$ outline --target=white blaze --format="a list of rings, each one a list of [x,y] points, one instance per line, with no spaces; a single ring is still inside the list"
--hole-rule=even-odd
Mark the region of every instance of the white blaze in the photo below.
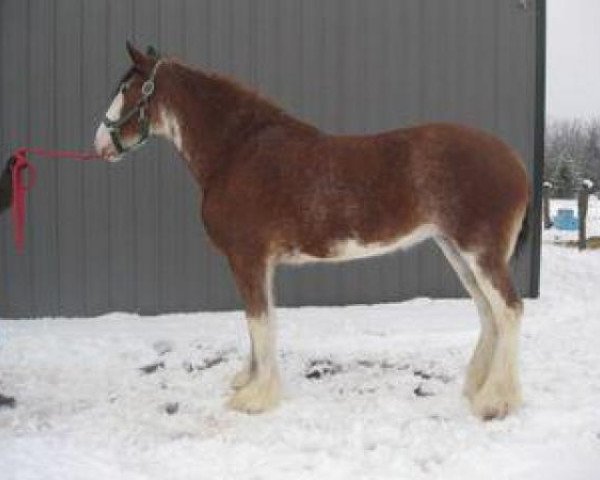
[[[94,143],[96,151],[100,154],[104,151],[114,151],[114,146],[109,131],[105,125],[101,123],[97,130]],[[115,97],[106,114],[107,119],[114,121],[120,118],[124,100],[123,94],[120,91],[116,97]]]

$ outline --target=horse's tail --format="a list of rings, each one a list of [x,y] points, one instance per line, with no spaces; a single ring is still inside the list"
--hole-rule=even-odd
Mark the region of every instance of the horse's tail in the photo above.
[[[525,213],[517,239],[515,249],[515,256],[518,257],[520,256],[523,250],[524,246],[527,241],[529,237],[530,231],[530,206],[528,206]]]
[[[14,162],[13,158],[11,157],[4,168],[0,177],[0,214],[6,210],[11,207],[12,203],[13,194],[12,189],[12,169]]]

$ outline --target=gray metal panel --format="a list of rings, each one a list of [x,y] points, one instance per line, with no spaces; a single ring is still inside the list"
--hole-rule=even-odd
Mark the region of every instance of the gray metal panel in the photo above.
[[[1,123],[0,130],[4,138],[15,138],[11,144],[4,140],[0,143],[2,158],[7,158],[11,148],[27,141],[29,134],[29,105],[27,93],[27,76],[28,58],[27,54],[28,36],[23,26],[28,25],[29,2],[1,2],[1,11],[2,28],[0,32],[2,49],[2,66],[1,70],[2,100]],[[32,256],[30,250],[20,257],[12,256],[12,239],[7,229],[9,223],[8,214],[2,220],[4,243],[2,263],[1,267],[4,272],[2,290],[0,294],[1,307],[5,308],[16,316],[28,316],[32,314],[32,300],[31,284]],[[4,18],[10,18],[13,22],[5,22]]]
[[[87,314],[92,315],[105,311],[110,302],[110,284],[111,280],[110,261],[110,216],[108,196],[109,186],[109,166],[93,162],[83,167],[83,229],[84,261],[86,275],[85,290],[85,306]],[[91,143],[88,132],[93,132],[101,117],[102,109],[106,102],[106,93],[114,80],[108,77],[107,64],[109,46],[106,41],[108,20],[106,4],[95,0],[84,0],[82,4],[82,51],[86,53],[82,57],[81,71],[82,91],[81,121],[82,129],[89,137],[84,138],[81,146],[87,149]]]
[[[109,188],[107,201],[109,206],[109,256],[107,260],[110,266],[110,309],[121,311],[133,311],[138,308],[136,284],[136,265],[137,251],[135,243],[136,237],[135,221],[136,217],[134,189],[134,162],[126,162],[109,169]],[[130,63],[123,53],[124,40],[133,36],[133,4],[131,0],[107,1],[107,10],[108,26],[107,33],[108,57],[105,67],[111,87],[104,92],[108,94]],[[107,99],[103,106],[98,106],[102,116],[107,108]],[[94,132],[90,130],[86,135],[90,140]]]
[[[31,285],[33,295],[32,314],[37,315],[57,315],[60,311],[59,266],[57,251],[58,247],[58,228],[56,220],[58,196],[57,187],[58,163],[54,161],[36,162],[37,174],[44,186],[31,195],[28,224],[27,251],[32,254],[34,272]],[[56,148],[56,103],[55,94],[56,76],[54,58],[54,34],[56,26],[56,11],[50,2],[30,2],[29,31],[37,33],[30,36],[29,71],[30,81],[28,89],[31,108],[29,143],[34,141],[40,145]],[[6,146],[14,146],[15,138],[5,138]]]
[[[161,142],[159,146],[158,178],[169,178],[170,182],[159,182],[157,194],[160,199],[159,206],[159,230],[162,234],[159,239],[158,275],[158,304],[169,310],[176,310],[187,304],[186,290],[181,287],[181,276],[187,283],[189,275],[185,259],[186,244],[188,237],[186,229],[185,215],[190,208],[186,198],[179,193],[188,187],[188,180],[183,162],[178,159],[172,147]],[[170,3],[170,15],[159,15],[160,44],[165,51],[180,52],[184,56],[185,31],[182,27],[185,23],[184,1],[179,0]]]
[[[136,289],[137,307],[142,314],[155,314],[158,310],[158,291],[157,280],[158,252],[157,248],[158,234],[160,191],[158,187],[158,151],[157,144],[153,142],[142,151],[137,151],[132,155],[133,171],[133,191],[135,218],[134,226],[135,232],[136,274]],[[156,0],[134,0],[134,6],[133,37],[136,43],[143,45],[151,44],[160,33],[158,29],[158,4]]]
[[[76,162],[67,162],[63,161],[59,163],[57,185],[58,196],[57,205],[58,244],[60,308],[67,316],[85,312],[85,285],[87,281],[84,258],[84,215],[83,166]],[[55,38],[56,114],[56,144],[78,148],[83,145],[84,133],[81,127],[81,108],[82,104],[81,85],[82,34],[81,13],[81,3],[68,0],[57,0],[55,4],[57,24]]]
[[[152,44],[195,65],[227,73],[264,92],[292,112],[334,133],[372,132],[432,120],[445,120],[477,125],[500,135],[524,156],[530,173],[539,175],[541,164],[534,168],[535,137],[539,138],[542,82],[536,50],[536,32],[543,31],[543,1],[523,11],[518,0],[372,0],[256,0],[251,2],[234,0],[58,0],[54,2],[7,0],[0,3],[1,104],[0,153],[4,159],[13,148],[24,144],[65,148],[90,148],[95,128],[107,107],[109,92],[128,63],[124,48],[125,39]],[[93,315],[113,309],[146,313],[233,308],[240,305],[225,261],[210,244],[199,221],[200,193],[172,146],[154,140],[132,158],[115,166],[36,159],[40,182],[29,197],[28,242],[25,256],[14,255],[8,214],[0,218],[0,315],[7,317],[54,315]],[[456,277],[430,242],[405,253],[341,265],[282,268],[278,276],[278,304],[340,304],[401,300],[419,295],[456,296],[464,294]],[[536,234],[514,266],[520,288],[525,293],[536,293],[540,237]]]

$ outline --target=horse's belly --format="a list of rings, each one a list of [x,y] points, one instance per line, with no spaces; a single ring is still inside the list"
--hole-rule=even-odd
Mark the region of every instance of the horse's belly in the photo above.
[[[386,254],[397,250],[409,248],[436,234],[438,229],[433,225],[427,224],[419,227],[408,234],[402,235],[390,242],[380,242],[364,243],[354,238],[333,241],[327,249],[327,255],[314,255],[309,252],[305,252],[300,249],[294,250],[283,255],[280,260],[284,263],[291,264],[298,264],[320,262],[341,262],[367,258]]]

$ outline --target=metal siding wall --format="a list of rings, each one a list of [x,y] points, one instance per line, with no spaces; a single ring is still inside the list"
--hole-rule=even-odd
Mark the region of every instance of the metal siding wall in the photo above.
[[[186,189],[187,195],[184,199],[186,216],[185,225],[187,231],[186,256],[186,271],[188,275],[185,285],[177,284],[186,291],[188,302],[185,309],[205,308],[204,305],[213,305],[213,297],[212,292],[217,274],[217,264],[218,258],[203,231],[199,216],[199,207],[198,194],[195,187]],[[209,58],[209,50],[210,30],[203,25],[199,19],[207,19],[209,15],[209,6],[207,2],[198,2],[194,0],[186,0],[184,5],[185,27],[185,47],[179,56],[196,65],[207,65]],[[191,176],[186,175],[189,181]]]
[[[169,178],[170,182],[159,182],[158,188],[160,201],[159,205],[160,213],[160,222],[159,229],[161,233],[158,264],[158,305],[168,310],[176,310],[187,304],[186,290],[181,287],[179,277],[188,282],[189,271],[186,266],[185,256],[187,237],[187,230],[185,220],[185,213],[191,209],[184,204],[185,197],[178,193],[189,187],[183,162],[178,159],[171,148],[161,142],[159,148],[158,178]],[[185,36],[182,27],[185,23],[184,1],[178,0],[170,3],[170,15],[159,15],[159,42],[165,51],[180,52],[184,55]],[[190,202],[195,203],[193,197]]]
[[[108,168],[108,189],[105,200],[107,206],[109,219],[108,232],[108,247],[109,255],[105,260],[109,268],[109,309],[128,311],[135,309],[137,305],[137,299],[134,292],[135,258],[133,221],[134,217],[133,200],[133,164],[128,162],[119,165],[115,168]],[[107,109],[106,94],[115,87],[115,83],[127,66],[127,61],[123,54],[123,40],[132,34],[132,6],[130,0],[121,1],[106,3],[106,19],[107,25],[106,40],[107,56],[106,61],[99,65],[98,74],[104,76],[107,85],[103,102],[93,103],[99,113],[94,117],[99,120]],[[88,138],[95,133],[89,130]]]
[[[0,7],[2,26],[1,36],[2,56],[1,80],[2,84],[1,120],[0,131],[4,137],[13,138],[20,143],[24,143],[29,139],[30,131],[29,121],[30,111],[29,99],[27,95],[28,72],[28,41],[27,29],[28,23],[29,1],[2,2]],[[32,269],[32,254],[30,250],[20,257],[12,256],[12,237],[8,228],[10,216],[4,215],[2,219],[3,255],[1,267],[4,271],[2,290],[0,294],[1,307],[16,316],[31,316],[33,302],[31,289]],[[2,158],[7,158],[10,153],[10,146],[3,140],[0,145]],[[31,234],[32,229],[29,225],[26,233]],[[4,22],[9,17],[12,22]]]
[[[84,265],[86,274],[85,291],[85,301],[87,314],[93,315],[105,311],[111,300],[110,292],[111,274],[109,258],[111,253],[110,244],[110,214],[108,196],[110,182],[108,166],[94,162],[83,167],[84,215],[83,223]],[[106,93],[114,80],[109,78],[107,67],[109,45],[107,41],[108,14],[105,1],[85,0],[82,4],[82,51],[86,53],[82,57],[82,99],[83,97],[81,125],[86,137],[81,147],[89,147],[89,133],[94,131],[103,113],[97,109],[106,103]]]
[[[85,269],[84,241],[84,215],[83,166],[78,162],[62,162],[59,169],[57,183],[58,196],[56,221],[58,226],[58,244],[60,309],[66,316],[86,312],[85,298],[87,277]],[[55,117],[56,139],[57,144],[78,148],[84,144],[84,137],[81,125],[81,107],[83,99],[81,93],[82,26],[81,21],[81,3],[68,0],[57,0],[55,4],[57,21],[55,40],[56,113]]]
[[[1,102],[0,154],[5,159],[12,149],[23,144],[67,148],[89,148],[115,82],[128,65],[123,42],[129,37],[141,45],[152,44],[191,63],[230,74],[280,102],[287,109],[329,131],[340,133],[372,132],[432,120],[445,120],[477,125],[501,135],[523,155],[532,174],[533,168],[536,85],[536,7],[523,12],[517,0],[371,0],[254,0],[58,0],[54,2],[6,0],[0,4]],[[171,146],[155,141],[116,166],[45,160],[36,161],[40,182],[30,197],[26,255],[14,255],[8,214],[0,218],[0,316],[93,315],[114,310],[148,313],[235,308],[240,306],[226,262],[209,243],[199,220],[199,191]],[[278,304],[340,304],[401,300],[419,295],[456,296],[464,294],[457,278],[431,242],[407,252],[362,262],[279,269]],[[530,292],[534,256],[540,251],[532,242],[514,265],[521,291]]]
[[[29,204],[28,243],[27,251],[31,254],[33,269],[30,286],[32,295],[30,307],[30,315],[51,315],[59,313],[59,289],[54,287],[58,284],[58,257],[52,253],[57,249],[56,222],[57,193],[56,189],[57,165],[52,162],[36,165],[38,175],[47,187],[35,192],[35,199],[31,195]],[[34,106],[29,121],[30,134],[28,140],[36,139],[42,145],[54,146],[55,132],[53,128],[55,107],[54,94],[55,78],[53,56],[53,44],[47,40],[54,37],[55,13],[50,2],[30,2],[29,15],[29,30],[37,33],[29,37],[30,46],[29,59],[29,103]],[[3,147],[8,147],[10,143],[3,142]]]

